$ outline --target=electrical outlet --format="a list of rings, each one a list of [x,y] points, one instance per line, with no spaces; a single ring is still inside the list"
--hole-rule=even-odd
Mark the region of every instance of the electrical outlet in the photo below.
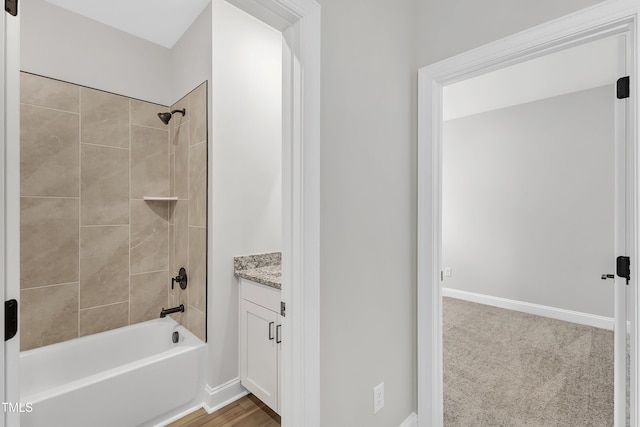
[[[444,276],[447,277],[451,277],[451,267],[445,267],[444,270]]]
[[[374,401],[374,414],[376,413],[384,407],[384,383],[382,382],[373,389]]]

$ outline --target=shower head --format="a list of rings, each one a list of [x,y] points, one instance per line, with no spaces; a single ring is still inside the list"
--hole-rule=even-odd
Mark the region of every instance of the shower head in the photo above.
[[[186,109],[182,109],[180,110],[174,110],[170,112],[164,112],[158,113],[158,116],[162,122],[167,126],[172,117],[172,115],[176,113],[180,113],[184,116],[186,113]]]
[[[158,116],[162,122],[167,126],[172,116],[172,113],[168,112],[161,112],[163,113],[158,113]]]

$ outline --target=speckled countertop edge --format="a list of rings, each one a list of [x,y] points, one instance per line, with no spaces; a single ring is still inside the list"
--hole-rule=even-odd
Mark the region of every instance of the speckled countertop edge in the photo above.
[[[275,288],[281,289],[281,252],[271,252],[273,253],[255,254],[251,255],[234,257],[234,273],[236,277],[243,278]]]

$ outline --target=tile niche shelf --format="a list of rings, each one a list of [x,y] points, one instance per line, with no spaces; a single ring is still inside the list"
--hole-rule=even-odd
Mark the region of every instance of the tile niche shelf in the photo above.
[[[143,196],[143,200],[148,201],[177,201],[178,197],[157,196]]]

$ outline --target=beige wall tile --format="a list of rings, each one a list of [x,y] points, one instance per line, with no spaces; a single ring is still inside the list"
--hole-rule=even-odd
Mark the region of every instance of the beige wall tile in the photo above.
[[[177,272],[180,267],[188,268],[189,244],[188,210],[188,201],[184,200],[179,200],[173,204],[175,204],[174,214],[175,222],[175,242],[174,263],[172,269]]]
[[[188,286],[189,296],[189,304],[204,312],[206,309],[206,235],[206,229],[203,228],[189,227],[189,282]]]
[[[191,107],[189,104],[189,94],[187,94],[171,106],[171,110],[178,109],[185,109],[189,111]],[[189,115],[186,115],[184,119],[189,120]]]
[[[80,234],[80,305],[81,309],[120,302],[128,300],[129,292],[129,226],[113,226],[81,227]]]
[[[185,313],[176,313],[169,315],[176,321],[186,327],[187,323],[188,301],[188,290],[182,290],[179,286],[174,289],[174,292],[170,300],[170,307],[177,307],[182,304],[185,308]]]
[[[175,185],[175,176],[176,178],[175,169],[175,155],[173,152],[169,157],[169,195],[173,197],[176,196]]]
[[[20,295],[21,299],[20,312],[20,343],[21,351],[27,350],[75,338],[78,336],[78,283],[65,284],[31,289],[23,289]]]
[[[187,117],[188,111],[185,107],[185,115],[184,115],[180,112],[173,113],[170,123],[173,127],[174,128],[181,126],[189,121],[189,118]],[[173,109],[172,107],[171,111],[180,110],[182,110],[182,106],[181,108]]]
[[[129,148],[129,99],[125,97],[93,89],[83,87],[81,90],[81,142],[102,145],[125,148]]]
[[[48,78],[27,73],[21,71],[20,84],[20,98],[22,103],[51,108],[65,111],[79,113],[80,86]]]
[[[168,202],[164,201],[159,202],[153,201],[131,200],[131,274],[163,270],[168,271]]]
[[[175,151],[175,178],[174,182],[175,190],[175,196],[181,199],[187,199],[189,196],[188,180],[189,174],[189,150],[188,123],[179,127],[174,134],[173,148]]]
[[[169,227],[169,272],[174,278],[177,273],[177,270],[175,270],[175,253],[176,249],[175,244],[175,225],[170,224]]]
[[[191,110],[190,125],[190,142],[192,146],[207,139],[207,86],[205,82],[189,94],[189,101]]]
[[[22,197],[21,202],[20,249],[21,289],[38,286],[74,282],[78,282],[78,276],[79,233],[78,229],[79,213],[79,202],[77,198],[40,198]]]
[[[195,224],[206,225],[206,144],[195,145],[206,138],[206,89],[204,85],[177,102],[171,109],[187,109],[186,116],[175,114],[168,127],[162,123],[156,114],[169,108],[67,83],[22,73],[21,79],[22,97],[22,116],[22,194],[47,197],[21,197],[21,282],[23,303],[21,307],[23,350],[99,332],[158,317],[161,309],[185,304],[186,313],[172,315],[204,340],[206,300],[206,229],[189,227],[190,196]],[[171,278],[182,265],[189,273],[189,289],[170,289]],[[180,202],[145,202],[137,199],[146,195],[176,195]],[[189,188],[189,179],[195,183]]]
[[[145,196],[169,196],[168,143],[168,131],[131,125],[131,198],[136,199],[141,199]]]
[[[82,225],[116,225],[129,223],[129,150],[97,146],[86,144],[81,144],[81,193]]]
[[[98,333],[126,326],[129,324],[129,301],[114,304],[88,309],[80,310],[79,315],[79,336],[83,336]]]
[[[158,113],[169,111],[169,107],[151,103],[135,99],[131,99],[131,124],[152,127],[168,131],[169,127],[162,122],[158,117]]]
[[[191,147],[190,153],[189,170],[189,225],[196,226],[207,226],[207,151],[206,143],[202,143]]]
[[[178,114],[173,117],[170,123],[172,133],[175,132],[176,128],[183,125],[189,121],[191,112],[190,111],[189,99],[188,94],[181,99],[173,105],[171,106],[171,110],[180,110],[185,109],[186,111],[185,115]]]
[[[79,197],[79,114],[71,113],[22,104],[20,110],[21,153],[20,158],[20,171],[21,195],[40,196]]]
[[[195,335],[202,340],[206,342],[206,318],[205,314],[200,311],[193,306],[189,306],[187,310],[187,328]]]
[[[131,275],[130,307],[130,323],[132,324],[152,319],[159,318],[162,308],[167,308],[168,295],[166,286],[167,272],[157,272]]]

